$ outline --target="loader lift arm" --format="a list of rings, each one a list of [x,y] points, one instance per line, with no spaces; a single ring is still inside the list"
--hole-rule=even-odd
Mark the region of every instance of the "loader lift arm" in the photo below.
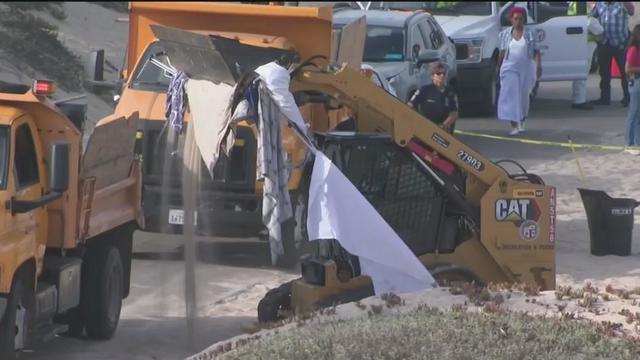
[[[490,161],[433,123],[429,121],[398,99],[388,95],[385,91],[349,67],[345,65],[334,71],[317,68],[304,68],[296,72],[291,84],[291,90],[296,98],[303,103],[318,99],[318,93],[325,95],[328,101],[337,103],[332,106],[344,105],[353,110],[357,132],[381,132],[390,134],[395,143],[412,151],[416,157],[447,172],[447,166],[453,168],[447,161],[455,164],[465,171],[471,178],[474,189],[465,200],[478,206],[484,190],[501,180],[510,181],[509,174],[500,166]],[[449,185],[445,179],[441,185],[446,189]],[[449,195],[456,197],[455,193],[449,188]]]

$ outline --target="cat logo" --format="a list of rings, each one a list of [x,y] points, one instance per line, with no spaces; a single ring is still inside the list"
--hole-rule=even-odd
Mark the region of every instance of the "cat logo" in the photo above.
[[[524,220],[538,220],[540,213],[535,202],[531,199],[500,199],[496,201],[495,212],[496,220],[503,222],[512,222],[519,226]]]

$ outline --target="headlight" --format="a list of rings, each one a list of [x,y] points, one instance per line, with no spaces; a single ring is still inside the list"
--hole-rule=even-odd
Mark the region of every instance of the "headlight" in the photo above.
[[[456,58],[458,62],[465,63],[479,63],[482,59],[482,46],[485,39],[479,38],[475,39],[456,40]]]

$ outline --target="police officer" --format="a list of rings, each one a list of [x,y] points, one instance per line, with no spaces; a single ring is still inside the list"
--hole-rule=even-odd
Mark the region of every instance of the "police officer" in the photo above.
[[[446,64],[439,62],[431,64],[430,68],[432,83],[417,90],[408,103],[409,106],[420,111],[423,116],[445,129],[450,133],[453,133],[458,115],[458,107],[455,93],[452,88],[446,85],[447,74],[446,73]]]

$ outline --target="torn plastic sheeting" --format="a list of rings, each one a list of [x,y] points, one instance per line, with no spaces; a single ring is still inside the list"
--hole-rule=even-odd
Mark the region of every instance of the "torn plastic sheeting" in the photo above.
[[[195,140],[201,156],[207,167],[211,176],[213,177],[213,169],[219,157],[220,147],[226,136],[226,146],[224,150],[228,154],[233,146],[235,138],[232,131],[229,131],[229,122],[225,113],[234,89],[225,83],[215,84],[207,80],[199,80],[189,79],[185,85],[190,111],[192,117],[191,121],[195,131]]]

